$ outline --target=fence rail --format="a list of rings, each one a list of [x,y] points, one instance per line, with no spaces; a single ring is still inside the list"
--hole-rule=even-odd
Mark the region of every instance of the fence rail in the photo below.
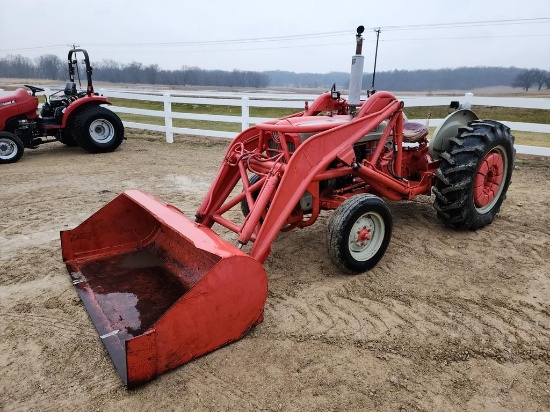
[[[188,134],[233,139],[238,133],[233,132],[204,129],[173,127],[173,119],[195,120],[213,122],[240,123],[242,131],[254,124],[271,119],[250,116],[250,107],[288,108],[303,110],[306,101],[312,102],[318,95],[302,94],[253,93],[220,92],[212,91],[197,91],[193,92],[172,90],[166,91],[106,89],[98,89],[99,93],[109,98],[159,102],[163,102],[163,110],[153,110],[113,106],[109,107],[114,111],[120,113],[164,118],[164,125],[156,125],[136,122],[124,121],[125,127],[146,130],[157,131],[165,133],[167,142],[172,143],[174,134]],[[462,102],[469,102],[473,105],[537,109],[550,110],[550,98],[489,97],[475,96],[470,92],[463,95],[435,96],[400,96],[399,99],[404,101],[405,107],[438,106],[447,106],[451,100],[458,100]],[[175,103],[223,106],[234,106],[240,108],[240,115],[231,116],[210,114],[182,113],[173,111],[171,105]],[[512,122],[496,118],[513,130],[541,133],[550,133],[550,124]],[[518,153],[540,154],[546,156],[550,156],[550,148],[517,145]],[[443,119],[430,119],[430,126],[438,126],[442,123]],[[53,92],[47,88],[42,94],[49,95]],[[410,119],[413,121],[424,122],[426,119]],[[0,95],[7,92],[0,91]]]
[[[204,92],[194,92],[192,97],[187,96],[181,97],[174,91],[160,95],[145,95],[137,93],[100,91],[108,97],[137,100],[164,101],[164,111],[154,110],[132,109],[115,106],[111,107],[115,112],[133,114],[140,114],[165,118],[165,126],[152,125],[130,122],[124,122],[126,127],[158,131],[166,133],[166,142],[173,142],[173,134],[177,133],[226,138],[234,138],[238,133],[212,130],[172,127],[172,118],[180,119],[240,123],[243,131],[252,124],[272,119],[254,117],[250,117],[250,107],[270,107],[303,109],[306,101],[312,102],[318,95],[270,94],[249,94],[227,93],[215,98]],[[474,105],[522,108],[543,109],[550,110],[550,98],[507,98],[474,96],[471,92],[461,96],[422,96],[418,97],[404,96],[399,98],[404,101],[406,107],[435,106],[439,105],[446,106],[453,100],[467,101]],[[225,116],[209,114],[176,113],[171,110],[171,103],[222,105],[236,106],[241,108],[241,116]],[[513,130],[541,133],[550,133],[550,125],[546,124],[512,122],[500,119],[504,123]],[[550,148],[519,145],[515,145],[518,153],[550,156]],[[436,127],[442,123],[444,119],[430,119],[430,125]],[[413,121],[424,122],[426,119],[410,119]]]

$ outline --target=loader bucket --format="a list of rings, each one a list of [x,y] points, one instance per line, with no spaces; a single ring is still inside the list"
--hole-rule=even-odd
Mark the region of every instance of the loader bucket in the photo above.
[[[74,229],[61,232],[61,242],[63,258],[75,286],[117,370],[126,386],[131,388],[151,380],[161,373],[239,339],[251,328],[263,321],[263,309],[267,295],[267,277],[260,263],[219,237],[209,228],[189,220],[178,210],[143,192],[134,190],[124,192]]]

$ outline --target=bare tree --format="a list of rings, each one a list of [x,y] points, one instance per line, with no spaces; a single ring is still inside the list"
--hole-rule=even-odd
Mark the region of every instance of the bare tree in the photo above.
[[[35,67],[32,61],[28,58],[24,57],[20,55],[8,55],[0,61],[0,69],[2,70],[1,75],[5,77],[14,78],[31,78],[35,76]]]
[[[105,59],[94,68],[94,75],[99,79],[115,83],[123,82],[123,78],[121,68],[121,64],[115,60],[109,59]]]
[[[531,70],[534,81],[534,83],[538,85],[538,90],[541,90],[543,85],[546,83],[549,75],[549,73],[543,70],[537,69],[535,69]]]
[[[152,84],[156,84],[157,80],[157,76],[160,70],[160,68],[158,64],[153,64],[146,66],[143,70],[143,71],[145,83]]]
[[[42,78],[51,79],[55,80],[64,78],[63,74],[65,66],[61,59],[57,56],[52,54],[48,54],[38,57],[36,60],[37,71],[38,71],[37,75]]]
[[[133,61],[129,64],[124,66],[123,70],[127,76],[126,77],[125,81],[129,81],[133,83],[139,83],[140,81],[141,74],[143,65],[142,63]]]
[[[536,81],[535,82],[534,70],[526,70],[521,72],[516,76],[516,77],[513,82],[512,87],[520,87],[528,91],[529,89]]]

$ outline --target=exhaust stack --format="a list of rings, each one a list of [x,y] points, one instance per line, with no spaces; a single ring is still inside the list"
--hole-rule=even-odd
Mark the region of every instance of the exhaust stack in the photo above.
[[[360,25],[357,29],[356,40],[356,50],[355,54],[352,58],[351,70],[348,101],[351,107],[351,113],[355,114],[355,108],[359,105],[362,86],[362,82],[364,63],[364,56],[362,56],[362,47],[363,39],[362,34],[364,31],[364,26]]]

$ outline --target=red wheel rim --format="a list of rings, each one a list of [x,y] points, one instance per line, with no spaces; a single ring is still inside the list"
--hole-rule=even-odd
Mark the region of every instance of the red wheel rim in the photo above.
[[[473,193],[475,206],[479,208],[483,208],[491,204],[500,193],[501,184],[504,178],[505,168],[504,160],[500,153],[493,151],[488,153],[482,161],[478,170],[475,180]]]

